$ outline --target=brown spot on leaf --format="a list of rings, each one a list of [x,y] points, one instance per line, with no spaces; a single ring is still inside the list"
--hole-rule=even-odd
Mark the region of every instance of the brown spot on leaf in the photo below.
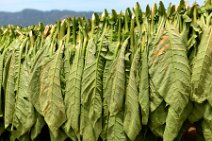
[[[166,35],[162,37],[164,41],[165,40],[169,40],[169,37]]]
[[[169,37],[165,35],[166,36],[162,36],[161,40],[159,42],[158,47],[163,44],[163,43],[169,39]]]
[[[165,53],[165,48],[162,48],[154,52],[154,56],[155,58]]]
[[[162,38],[159,43],[157,47],[158,48],[160,49],[154,52],[154,57],[157,57],[165,53],[168,47],[169,47],[169,43],[167,42],[169,39],[169,37],[167,36],[162,36]]]
[[[157,57],[159,57],[159,56],[164,54],[169,47],[170,46],[169,41],[169,37],[167,35],[163,35],[165,36],[162,36],[160,41],[159,42],[156,48],[155,49],[154,53],[153,54],[153,59],[152,63],[153,65],[156,61]]]

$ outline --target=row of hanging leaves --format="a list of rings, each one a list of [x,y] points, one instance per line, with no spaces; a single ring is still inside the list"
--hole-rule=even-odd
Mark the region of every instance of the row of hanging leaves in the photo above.
[[[183,0],[177,6],[170,4],[166,10],[162,2],[155,4],[151,9],[148,5],[143,13],[138,2],[132,10],[128,9],[124,12],[116,13],[115,9],[109,14],[106,9],[101,15],[93,14],[92,19],[78,18],[68,18],[58,22],[54,25],[45,26],[41,23],[35,26],[23,27],[9,25],[0,28],[0,129],[1,141],[10,140],[31,141],[44,140],[41,135],[47,125],[51,141],[73,140],[94,141],[100,140],[117,141],[155,141],[159,136],[165,141],[180,141],[183,134],[189,126],[195,124],[198,131],[197,141],[212,141],[212,135],[212,8],[211,0],[206,1],[202,7],[195,3],[191,7],[187,6]]]

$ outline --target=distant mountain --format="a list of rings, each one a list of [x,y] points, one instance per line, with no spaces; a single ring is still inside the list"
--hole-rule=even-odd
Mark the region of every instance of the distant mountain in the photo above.
[[[92,11],[88,12],[78,12],[66,10],[61,11],[59,10],[46,11],[42,11],[31,9],[25,9],[25,10],[18,12],[0,12],[0,25],[6,25],[10,24],[23,26],[27,26],[36,24],[40,22],[47,24],[55,23],[57,20],[66,18],[67,17],[80,17],[84,16],[87,18],[91,18],[93,12]]]

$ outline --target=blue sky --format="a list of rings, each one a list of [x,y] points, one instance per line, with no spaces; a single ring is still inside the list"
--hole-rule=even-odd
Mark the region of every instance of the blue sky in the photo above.
[[[159,0],[0,0],[0,11],[9,11],[13,12],[22,10],[26,8],[38,9],[39,10],[48,11],[53,9],[66,10],[85,11],[101,11],[105,9],[105,8],[109,10],[114,9],[118,11],[123,10],[124,10],[128,7],[132,8],[137,1],[138,1],[143,9],[144,9],[147,4],[151,5],[155,2],[159,2]],[[163,0],[164,4],[167,6],[170,2],[175,3],[179,3],[179,0]],[[205,1],[203,0],[196,0],[196,2],[200,4],[201,4]],[[195,0],[187,0],[187,2],[191,5]]]

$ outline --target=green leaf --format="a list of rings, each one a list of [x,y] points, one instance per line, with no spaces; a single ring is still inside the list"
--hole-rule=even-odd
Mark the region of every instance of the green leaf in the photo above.
[[[188,117],[188,120],[192,123],[196,122],[202,119],[204,115],[206,107],[208,104],[209,103],[205,102],[200,104],[196,103],[193,104],[193,108],[191,113]]]
[[[211,121],[205,120],[203,120],[202,123],[203,134],[205,141],[211,141],[212,139],[211,135],[212,133],[212,128]]]
[[[183,125],[189,115],[192,110],[192,106],[191,102],[188,102],[188,103],[184,109],[182,110],[178,110],[178,111],[174,108],[169,108],[167,117],[166,122],[166,127],[165,129],[163,138],[167,138],[167,140],[170,139],[171,134],[174,133],[174,132],[177,133],[177,136],[181,134],[181,131],[183,127],[184,129]],[[174,124],[173,122],[174,120]],[[170,133],[171,131],[172,133]]]
[[[47,52],[42,56],[43,55],[39,56],[44,58],[41,59],[45,61],[41,64],[37,66],[39,67],[35,68],[33,76],[31,80],[31,90],[32,102],[36,109],[44,118],[49,128],[55,137],[57,137],[59,132],[59,127],[66,121],[65,108],[62,95],[61,85],[60,74],[62,66],[62,61],[63,47],[64,47],[63,43],[59,42],[59,49],[53,54],[54,55],[49,57]]]
[[[79,140],[80,138],[80,113],[81,93],[81,82],[84,64],[84,53],[82,43],[80,43],[76,46],[71,46],[73,45],[68,46],[65,49],[65,59],[64,66],[66,85],[65,92],[65,96],[64,100],[66,109],[67,120],[64,125],[65,131],[68,136],[73,140]]]
[[[186,118],[186,116],[190,111],[186,109],[189,102],[190,88],[190,83],[191,73],[188,59],[187,54],[186,45],[184,45],[183,40],[179,33],[167,22],[167,31],[164,31],[162,35],[156,35],[163,38],[155,41],[152,46],[150,54],[149,63],[149,70],[150,78],[154,85],[156,90],[162,98],[163,97],[168,106],[168,113],[166,121],[166,125],[163,137],[163,141],[172,141],[176,138],[181,127]]]
[[[211,137],[212,133],[212,113],[211,115],[212,111],[212,107],[208,104],[207,103],[206,109],[204,115],[204,120],[202,122],[202,127],[204,138],[206,141],[211,141],[212,139],[212,135]]]
[[[124,126],[125,133],[126,133],[130,140],[134,141],[139,133],[141,129],[141,119],[140,108],[138,98],[139,92],[137,79],[139,71],[139,69],[141,58],[141,50],[142,49],[138,48],[135,54],[130,71],[130,73],[128,85],[126,91],[125,103]]]
[[[163,137],[163,132],[164,134],[166,120],[167,116],[167,111],[166,104],[163,100],[162,103],[152,112],[151,113],[149,119],[149,126],[151,130],[154,134],[155,135],[161,137]]]
[[[30,139],[30,135],[29,137],[28,133],[25,134],[18,138],[18,140],[25,141],[32,141]]]
[[[0,57],[0,117],[3,117],[3,111],[2,107],[3,109],[2,104],[3,102],[2,97],[3,93],[1,89],[2,88],[3,78],[3,72],[4,68],[3,70],[4,58],[4,54],[2,53]]]
[[[113,80],[112,79],[112,75],[109,75],[112,73],[110,73],[112,66],[115,55],[116,48],[119,48],[120,44],[119,42],[113,41],[109,43],[108,47],[108,51],[106,55],[104,56],[106,60],[103,75],[103,118],[102,116],[103,127],[102,131],[101,136],[103,139],[104,140],[106,140],[107,136],[108,125],[109,111],[109,106],[110,100],[112,89],[108,89],[108,88],[111,84]]]
[[[85,66],[83,71],[82,88],[82,106],[83,110],[82,121],[83,126],[81,126],[83,131],[82,132],[83,140],[88,141],[97,141],[102,130],[102,108],[103,86],[103,80],[102,82],[103,73],[105,62],[104,56],[105,56],[107,49],[107,42],[103,41],[105,40],[105,35],[106,27],[104,27],[104,30],[100,38],[96,43],[94,38],[91,37],[88,43],[87,48],[85,59]]]
[[[7,61],[4,69],[4,73],[5,91],[5,103],[4,116],[4,120],[5,128],[7,128],[12,122],[13,118],[13,114],[15,110],[15,78],[15,65],[16,61],[15,52],[13,51],[7,59]]]
[[[44,118],[37,112],[35,110],[35,123],[33,127],[31,129],[31,134],[30,137],[31,135],[31,140],[35,140],[41,132],[45,124]]]
[[[159,106],[162,102],[163,100],[163,96],[162,98],[156,89],[152,81],[150,80],[149,79],[150,83],[149,81],[150,85],[149,83],[150,87],[150,94],[149,92],[150,96],[149,94],[150,107],[149,112],[154,112]]]
[[[49,140],[54,141],[65,141],[67,137],[67,136],[63,131],[62,129],[59,129],[56,137],[54,134],[55,133],[53,133],[50,131],[49,130],[50,136],[51,139]]]
[[[16,92],[16,97],[15,110],[13,116],[12,126],[16,129],[13,129],[12,133],[13,139],[18,138],[23,135],[27,132],[29,132],[35,121],[34,108],[30,101],[30,95],[28,91],[29,83],[29,79],[28,79],[30,76],[29,70],[30,72],[29,66],[27,66],[26,62],[28,60],[25,60],[25,62],[21,65],[20,76],[19,84],[17,94]]]
[[[205,101],[206,100],[208,100],[210,105],[212,106],[212,96],[211,98],[212,84],[211,82],[212,78],[212,35],[212,27],[210,26],[205,26],[203,29],[202,37],[199,45],[198,48],[197,54],[195,58],[193,63],[192,74],[191,82],[192,84],[192,100],[198,103],[201,103]]]
[[[48,57],[44,57],[45,55],[45,49],[47,48],[42,48],[44,49],[39,50],[36,55],[35,55],[33,59],[34,59],[33,62],[31,70],[30,70],[32,74],[31,75],[29,85],[29,90],[28,88],[30,94],[29,94],[31,98],[30,97],[30,102],[32,103],[36,110],[35,111],[35,123],[33,127],[31,129],[31,138],[32,140],[36,139],[41,132],[43,127],[44,127],[45,123],[40,107],[39,97],[40,89],[41,81],[40,83],[40,78],[41,68],[40,68],[44,60],[45,63],[47,58]]]
[[[148,64],[148,52],[147,47],[145,47],[143,52],[142,53],[142,63],[140,79],[139,92],[139,103],[141,108],[142,120],[142,124],[147,125],[149,116],[150,104],[150,93],[149,95],[150,89],[149,75]]]
[[[115,59],[111,68],[111,72],[109,77],[107,77],[112,79],[112,81],[112,83],[106,85],[108,86],[107,89],[112,89],[109,105],[109,116],[108,125],[107,136],[107,140],[112,141],[126,141],[127,139],[123,129],[123,120],[124,112],[123,114],[124,109],[124,105],[125,89],[125,54],[126,48],[128,44],[128,37],[123,43],[119,52],[118,53],[117,57]],[[111,81],[109,81],[107,82],[111,82]]]

